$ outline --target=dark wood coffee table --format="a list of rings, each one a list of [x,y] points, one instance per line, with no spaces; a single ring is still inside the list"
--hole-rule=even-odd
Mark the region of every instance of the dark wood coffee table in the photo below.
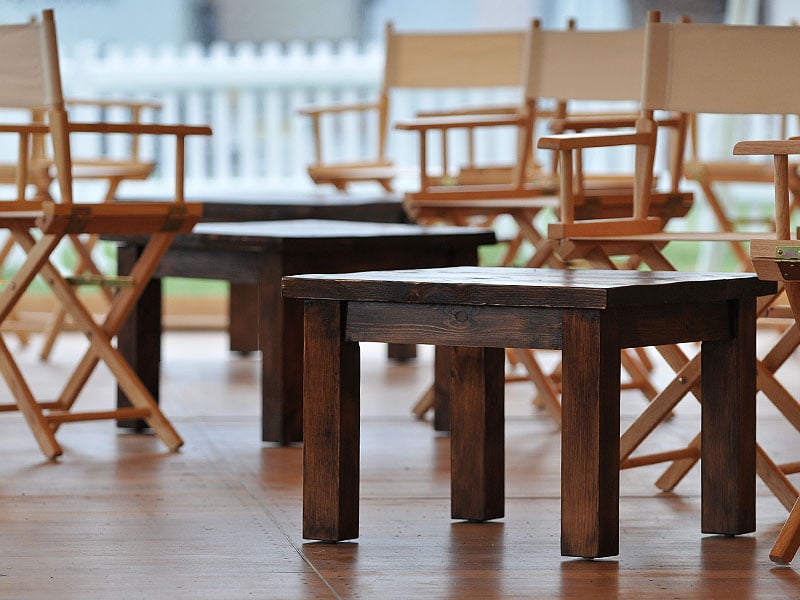
[[[494,233],[489,230],[454,227],[425,227],[407,224],[389,224],[319,220],[290,220],[246,223],[201,223],[190,233],[177,236],[128,322],[118,336],[119,348],[154,396],[158,398],[161,322],[161,277],[178,277],[217,279],[257,288],[257,316],[247,324],[257,334],[262,356],[262,440],[285,444],[302,441],[302,301],[281,298],[281,277],[294,274],[478,264],[478,246],[495,243]],[[142,249],[145,239],[140,236],[116,236],[103,239],[118,240],[118,267],[120,273],[127,273],[132,260]]]
[[[275,192],[243,191],[239,190],[190,196],[189,201],[204,203],[203,222],[242,222],[307,219],[324,219],[386,223],[411,223],[402,206],[402,196],[390,194],[365,195],[318,192]],[[256,316],[257,286],[249,283],[230,282],[228,317],[229,347],[232,351],[246,353],[259,350],[257,331],[249,325]],[[389,357],[402,359],[414,356],[414,347],[393,345],[389,349]],[[123,199],[146,202],[160,199],[145,197],[127,197]]]
[[[358,538],[359,470],[359,342],[370,341],[431,344],[451,348],[451,517],[479,521],[504,516],[504,347],[562,349],[562,555],[596,557],[619,554],[620,348],[702,341],[702,532],[735,535],[755,530],[756,296],[775,292],[775,286],[749,274],[490,268],[461,268],[298,276],[284,278],[283,297],[305,301],[305,341],[303,537],[331,541]]]
[[[397,223],[410,222],[402,206],[402,196],[391,194],[361,195],[357,194],[329,193],[311,191],[283,192],[234,191],[214,193],[192,194],[186,200],[190,202],[202,202],[204,206],[203,222],[237,222],[279,220],[318,219]],[[166,198],[127,196],[119,198],[128,201],[164,201]]]

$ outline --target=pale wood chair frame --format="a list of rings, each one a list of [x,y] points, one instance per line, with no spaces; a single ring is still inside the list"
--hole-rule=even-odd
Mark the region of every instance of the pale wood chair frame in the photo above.
[[[800,323],[800,279],[797,275],[800,264],[800,240],[791,238],[791,220],[792,204],[790,200],[790,193],[792,176],[788,156],[800,154],[800,140],[795,139],[786,141],[755,141],[739,142],[734,148],[734,155],[771,155],[773,159],[775,194],[776,235],[777,241],[753,240],[750,251],[754,268],[761,279],[778,281],[782,284],[790,305],[796,323]],[[789,516],[770,552],[770,559],[777,563],[786,564],[792,560],[800,547],[800,496],[791,507]]]
[[[397,32],[390,21],[385,28],[385,59],[383,76],[378,98],[372,101],[305,107],[298,112],[312,119],[314,161],[308,168],[308,174],[316,184],[331,184],[343,192],[353,183],[361,181],[376,181],[388,192],[393,191],[392,182],[396,174],[396,168],[387,153],[387,140],[393,91],[400,89],[480,88],[489,87],[516,87],[521,85],[519,62],[523,54],[524,31],[498,31],[425,33],[419,32]],[[374,159],[355,162],[343,162],[324,156],[323,118],[343,113],[375,114],[377,121],[377,154]],[[481,110],[507,112],[514,109],[506,107],[482,107]]]
[[[786,76],[793,70],[793,47],[800,53],[800,33],[793,28],[659,23],[659,13],[652,11],[648,25],[648,51],[646,55],[642,110],[635,132],[627,135],[610,134],[540,137],[539,147],[559,152],[561,168],[561,221],[550,225],[548,235],[561,257],[566,259],[585,258],[594,268],[619,268],[612,256],[635,256],[653,270],[675,270],[661,251],[668,243],[681,240],[695,241],[746,242],[759,236],[751,233],[705,232],[668,232],[663,230],[663,222],[648,215],[657,127],[654,115],[656,110],[680,111],[685,119],[692,113],[773,114],[793,114],[800,89],[800,80]],[[572,153],[587,147],[635,144],[637,184],[634,190],[632,218],[581,221],[575,218],[569,189],[574,176],[572,172]],[[630,455],[688,392],[698,397],[699,359],[689,359],[679,348],[660,347],[661,354],[676,372],[676,379],[662,391],[624,434],[621,441],[621,468],[674,461],[656,484],[662,489],[671,490],[699,458],[699,435],[685,449],[634,458]],[[800,432],[800,405],[773,375],[800,342],[800,336],[793,325],[763,359],[757,360],[758,387]],[[757,460],[758,473],[781,503],[789,509],[794,505],[799,493],[785,475],[798,469],[798,464],[776,465],[759,445]],[[777,296],[759,299],[759,315],[765,315]],[[674,56],[669,52],[678,47],[675,36],[682,36],[681,54]],[[711,33],[719,37],[713,47],[707,39]],[[765,233],[760,239],[775,239],[775,233]],[[709,56],[706,48],[715,48],[718,54]],[[726,45],[724,54],[719,49],[720,45]]]
[[[41,65],[41,79],[33,78],[29,72],[11,71],[5,93],[0,93],[0,105],[41,110],[47,113],[47,124],[0,125],[0,132],[18,135],[17,199],[7,202],[0,213],[0,226],[7,228],[26,254],[24,261],[0,294],[0,323],[8,317],[35,276],[40,274],[89,341],[89,348],[56,401],[37,401],[2,337],[0,341],[0,369],[14,397],[15,403],[2,405],[1,410],[20,410],[46,457],[53,459],[63,451],[54,436],[58,428],[64,422],[103,419],[142,419],[170,449],[175,450],[182,444],[182,440],[139,379],[112,342],[176,234],[189,231],[201,217],[203,205],[186,203],[184,199],[184,140],[187,135],[210,135],[209,127],[105,123],[78,123],[70,121],[62,99],[55,25],[52,10],[44,10],[41,21],[13,26],[0,26],[0,36],[5,36],[5,52],[26,52],[26,58]],[[79,205],[73,202],[70,135],[78,133],[145,135],[173,135],[176,141],[175,202],[121,202]],[[77,296],[75,290],[50,262],[50,254],[64,238],[74,234],[141,233],[150,235],[150,240],[125,285],[119,288],[106,315],[98,323]],[[73,405],[95,367],[101,360],[108,366],[132,404],[130,408],[103,411],[73,412]],[[26,196],[31,138],[35,135],[50,135],[60,202],[38,199],[32,202]]]

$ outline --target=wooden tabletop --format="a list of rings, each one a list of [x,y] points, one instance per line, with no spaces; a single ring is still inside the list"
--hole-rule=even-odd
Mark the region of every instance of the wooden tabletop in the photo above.
[[[329,248],[336,243],[353,246],[364,244],[372,248],[377,243],[387,246],[396,245],[401,252],[403,245],[423,242],[428,244],[443,243],[460,243],[474,245],[492,244],[496,242],[495,234],[489,229],[451,226],[426,226],[397,223],[375,223],[318,219],[267,221],[232,223],[199,223],[191,233],[177,235],[172,245],[176,248],[205,247],[240,247],[253,250],[280,247],[285,250],[310,251]],[[104,235],[103,239],[144,244],[147,236],[127,235]]]
[[[209,193],[190,195],[186,202],[200,202],[204,204],[203,222],[232,222],[313,218],[383,222],[408,222],[408,218],[403,209],[401,196],[389,194],[366,195],[311,192],[288,192],[228,191],[214,194]],[[149,197],[126,197],[118,199],[128,201],[165,201],[165,198]]]
[[[746,273],[710,273],[614,270],[572,270],[495,267],[454,267],[447,268],[383,271],[343,274],[299,275],[283,278],[283,294],[287,297],[363,301],[450,304],[586,308],[602,309],[613,306],[678,303],[692,302],[693,297],[702,302],[734,299],[749,295],[766,295],[776,292],[775,283],[760,281],[755,275]]]

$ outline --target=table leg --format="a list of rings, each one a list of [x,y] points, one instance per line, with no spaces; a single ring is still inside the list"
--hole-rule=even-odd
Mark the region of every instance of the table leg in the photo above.
[[[452,369],[451,388],[453,400],[450,407],[452,423],[451,442],[451,518],[483,521],[503,517],[504,510],[504,349],[498,348],[454,347],[452,351]]]
[[[336,541],[358,537],[360,417],[360,379],[359,348],[357,343],[344,341],[343,304],[331,301],[305,301],[304,399],[303,494],[303,537],[310,539]]]
[[[394,361],[403,362],[416,358],[417,354],[416,344],[401,344],[389,343],[387,346],[387,358]]]
[[[436,346],[434,352],[433,414],[433,424],[436,431],[450,432],[451,428],[450,401],[451,393],[451,363],[453,359],[452,348],[445,346]]]
[[[162,324],[162,288],[160,279],[152,278],[117,335],[117,348],[157,402],[159,398],[160,368]],[[141,247],[129,245],[120,245],[117,251],[117,272],[121,275],[127,275],[137,260],[141,252]],[[118,420],[116,424],[120,427],[142,430],[148,428],[144,420]],[[128,397],[117,387],[117,407],[131,407]]]
[[[756,433],[756,382],[755,299],[748,299],[736,303],[730,302],[736,336],[729,340],[703,342],[701,352],[702,404],[701,484],[702,488],[702,532],[732,535],[755,531]]]
[[[259,350],[258,330],[252,326],[258,317],[258,286],[251,283],[241,283],[229,282],[229,347],[232,352],[247,353]]]
[[[280,278],[267,276],[259,284],[259,307],[258,330],[262,369],[261,382],[262,406],[262,441],[284,444],[303,441],[302,423],[303,385],[302,381],[303,349],[303,301],[281,298]]]
[[[566,556],[599,557],[618,554],[619,521],[619,428],[620,351],[617,333],[620,316],[612,311],[565,310],[563,327],[562,426],[562,500],[561,553]]]

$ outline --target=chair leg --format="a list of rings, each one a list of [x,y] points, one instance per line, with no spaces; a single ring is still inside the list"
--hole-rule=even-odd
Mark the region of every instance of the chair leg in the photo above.
[[[9,236],[0,248],[0,267],[5,264],[7,258],[13,249],[15,242],[13,236]],[[21,328],[14,331],[20,342],[23,347],[29,343],[30,338],[29,331],[23,328]],[[19,321],[15,310],[9,317],[10,320],[15,321]]]
[[[657,391],[650,381],[646,367],[640,363],[636,354],[624,348],[621,352],[621,362],[624,369],[630,377],[630,381],[622,385],[622,389],[637,389],[641,391],[649,401],[657,395]]]
[[[149,277],[139,280],[138,293],[128,294],[118,294],[103,326],[98,325],[85,307],[77,298],[73,290],[50,263],[46,262],[42,267],[42,272],[47,279],[54,293],[90,341],[90,353],[94,355],[94,365],[99,358],[104,361],[116,378],[120,387],[135,407],[146,411],[145,421],[170,449],[175,450],[183,444],[180,437],[160,410],[150,394],[119,352],[112,346],[110,340],[114,336],[129,312]],[[147,264],[139,270],[146,269],[151,274],[172,239],[171,235],[155,246],[147,247],[154,248],[163,247],[163,251],[150,252],[148,262],[156,264]],[[146,249],[142,256],[149,254]]]
[[[29,258],[18,273],[23,281],[30,281],[35,273],[41,273],[58,300],[90,342],[90,347],[62,394],[62,411],[43,416],[47,429],[53,434],[61,422],[103,418],[143,418],[161,440],[172,450],[176,450],[183,442],[138,377],[111,342],[142,292],[174,237],[174,233],[154,234],[131,273],[137,280],[136,285],[119,292],[116,296],[102,325],[98,324],[70,286],[48,259],[55,245],[51,240],[60,236],[44,236],[40,242],[36,242],[29,231],[20,229],[14,231],[15,237],[28,254]],[[116,378],[121,389],[125,392],[134,408],[83,414],[68,414],[77,395],[99,360],[103,360]],[[0,317],[4,316],[2,310],[4,305],[0,304]]]
[[[524,240],[523,236],[519,232],[512,239],[508,241],[508,244],[500,263],[503,266],[513,266],[515,258],[521,247]]]
[[[787,478],[780,467],[764,451],[759,444],[757,447],[757,473],[777,499],[787,510],[791,510],[798,498],[798,491]]]
[[[79,255],[79,263],[73,274],[78,275],[88,272],[94,275],[102,275],[90,255],[99,238],[97,235],[92,235],[83,243],[76,234],[70,237],[74,247]],[[51,320],[45,331],[45,337],[40,354],[40,360],[47,361],[58,336],[63,329],[66,321],[66,313],[63,306],[58,306],[54,310]],[[112,300],[113,294],[108,288],[101,288],[108,302]]]
[[[96,266],[90,254],[99,240],[98,234],[93,234],[84,242],[76,235],[69,236],[79,256],[79,262],[74,274],[78,275],[88,272],[100,276],[100,271]],[[59,306],[55,310],[49,325],[45,332],[45,339],[40,354],[40,360],[47,361],[52,351],[57,337],[64,327],[66,314],[63,308]],[[119,177],[110,177],[103,202],[108,203],[113,202],[117,190],[123,179]],[[110,303],[113,295],[110,290],[103,288],[103,292]]]
[[[733,226],[723,209],[719,200],[712,188],[710,183],[702,180],[700,184],[706,196],[707,202],[714,213],[720,226],[723,231],[729,232],[733,232]],[[736,258],[743,270],[748,271],[752,271],[753,269],[749,254],[744,247],[742,243],[733,241],[730,245]]]
[[[795,503],[787,520],[780,532],[769,554],[771,560],[776,563],[781,564],[788,564],[794,557],[800,545],[800,498]]]
[[[533,351],[526,349],[508,349],[525,368],[538,393],[537,398],[543,407],[558,425],[561,426],[561,407],[559,399],[560,391],[554,381],[542,371],[535,358]]]
[[[422,420],[427,412],[434,407],[434,397],[435,395],[434,384],[432,384],[419,399],[412,408],[412,412],[418,419]]]
[[[0,337],[0,369],[10,388],[16,400],[17,409],[22,413],[41,449],[45,456],[51,460],[62,454],[62,449],[55,439],[53,430],[49,425],[16,364],[4,341]]]

